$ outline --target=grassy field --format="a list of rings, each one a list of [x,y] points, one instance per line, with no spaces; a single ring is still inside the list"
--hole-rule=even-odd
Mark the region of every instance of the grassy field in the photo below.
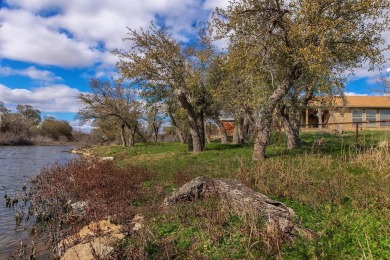
[[[152,173],[151,177],[142,181],[143,196],[139,196],[130,203],[134,214],[139,213],[145,216],[147,225],[141,234],[130,234],[120,245],[122,257],[132,258],[145,257],[149,259],[241,259],[245,258],[262,259],[276,258],[291,259],[390,259],[390,157],[389,148],[378,148],[379,141],[390,141],[390,132],[360,132],[359,141],[356,145],[354,133],[345,133],[341,135],[333,135],[325,133],[302,133],[303,147],[295,150],[287,150],[284,139],[277,145],[277,136],[272,136],[273,144],[268,147],[266,161],[257,163],[251,161],[252,146],[208,144],[205,152],[197,154],[187,153],[187,146],[176,143],[140,144],[133,148],[125,148],[117,146],[93,148],[92,152],[100,156],[114,156],[114,163],[122,169],[141,168]],[[218,200],[212,198],[197,202],[180,204],[163,210],[159,206],[165,196],[173,190],[195,177],[200,175],[221,178],[230,178],[238,180],[255,190],[284,203],[295,210],[298,216],[296,220],[301,226],[309,228],[317,232],[319,236],[315,240],[299,239],[293,244],[284,243],[266,232],[261,223],[251,223],[229,212]],[[320,138],[325,138],[325,143],[320,146],[313,146],[313,141]]]

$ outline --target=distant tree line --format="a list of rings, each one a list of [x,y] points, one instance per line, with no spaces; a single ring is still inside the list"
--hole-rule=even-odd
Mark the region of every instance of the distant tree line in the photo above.
[[[17,105],[16,108],[17,112],[13,112],[7,108],[4,103],[0,100],[0,144],[31,144],[44,142],[47,143],[61,141],[70,141],[74,140],[73,135],[73,129],[67,121],[63,120],[58,120],[51,116],[45,117],[42,121],[40,110],[34,108],[30,105]]]
[[[188,42],[180,42],[172,33],[171,28],[151,23],[148,28],[129,29],[127,39],[129,49],[115,51],[119,59],[117,65],[121,78],[113,82],[92,79],[90,83],[92,94],[80,94],[79,99],[84,106],[78,116],[84,120],[92,120],[103,141],[114,137],[113,128],[124,146],[134,145],[136,139],[148,141],[147,131],[156,139],[163,121],[170,124],[182,142],[187,142],[190,151],[202,152],[208,139],[205,122],[212,121],[220,128],[221,142],[227,143],[226,131],[220,117],[227,113],[235,119],[234,142],[243,143],[250,141],[254,143],[253,160],[265,159],[266,148],[269,143],[272,122],[279,120],[284,127],[290,149],[300,147],[299,130],[301,112],[314,97],[342,96],[346,77],[352,70],[367,63],[373,68],[385,63],[383,52],[386,48],[383,34],[389,27],[390,2],[386,0],[341,1],[337,0],[294,0],[290,1],[274,0],[232,0],[226,9],[216,9],[213,15],[213,23],[198,26],[197,36]],[[222,39],[228,43],[224,50],[216,49],[214,42]]]

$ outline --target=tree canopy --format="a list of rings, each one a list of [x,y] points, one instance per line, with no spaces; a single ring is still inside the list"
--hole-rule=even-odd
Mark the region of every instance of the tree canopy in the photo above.
[[[129,36],[125,39],[130,42],[130,47],[128,51],[118,51],[117,54],[120,59],[117,66],[124,77],[137,83],[143,91],[144,96],[156,101],[162,101],[170,104],[175,103],[179,104],[186,112],[190,135],[191,148],[196,152],[202,151],[205,146],[204,121],[209,105],[211,102],[210,98],[209,87],[206,80],[210,65],[215,56],[215,52],[211,42],[210,33],[206,27],[199,29],[196,40],[191,44],[185,45],[177,41],[170,32],[170,29],[163,26],[159,27],[152,23],[147,30],[142,28],[138,31],[129,29]]]
[[[256,114],[255,121],[256,133],[253,159],[258,160],[264,158],[266,146],[268,142],[273,114],[277,104],[288,95],[291,90],[303,86],[310,92],[314,86],[319,90],[324,86],[313,83],[320,82],[324,79],[333,79],[333,83],[340,83],[347,72],[363,65],[367,62],[372,66],[384,63],[381,45],[385,43],[381,33],[389,29],[389,2],[385,0],[344,1],[334,0],[299,0],[294,1],[272,0],[235,0],[230,2],[226,10],[218,9],[213,17],[220,37],[227,37],[229,41],[229,54],[240,53],[232,58],[238,59],[243,68],[243,76],[241,84],[245,83],[252,88],[251,94],[256,95],[255,104]],[[303,90],[295,92],[300,94]]]
[[[97,79],[90,79],[90,87],[93,93],[88,93],[86,94],[82,93],[77,97],[83,107],[78,113],[78,118],[82,120],[93,120],[96,124],[101,120],[110,120],[120,126],[123,146],[127,146],[128,143],[125,131],[130,131],[130,138],[129,142],[132,147],[135,141],[134,137],[139,126],[138,120],[140,116],[140,111],[141,103],[136,100],[136,91],[119,80],[114,82],[104,81]]]

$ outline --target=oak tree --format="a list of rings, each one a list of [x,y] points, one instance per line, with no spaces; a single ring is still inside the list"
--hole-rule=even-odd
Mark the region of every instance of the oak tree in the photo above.
[[[138,84],[144,91],[154,96],[154,100],[170,103],[177,103],[187,113],[187,120],[190,134],[189,145],[189,149],[195,152],[203,151],[205,147],[205,140],[204,125],[205,115],[211,98],[207,87],[206,77],[209,65],[214,56],[214,50],[207,30],[200,30],[197,39],[189,44],[185,45],[174,38],[169,29],[163,26],[159,27],[152,23],[148,29],[133,30],[129,29],[128,37],[125,39],[130,43],[130,47],[128,51],[116,51],[120,60],[117,65],[121,73],[124,77],[132,80]]]
[[[258,160],[265,158],[266,147],[269,140],[273,114],[276,107],[299,82],[303,82],[305,75],[316,75],[320,78],[343,78],[347,72],[368,62],[371,66],[383,63],[384,59],[382,54],[384,41],[381,33],[389,28],[389,1],[385,0],[293,0],[289,1],[279,0],[232,0],[226,10],[217,9],[215,16],[216,27],[220,36],[228,37],[231,50],[237,48],[241,49],[241,60],[251,68],[251,73],[256,79],[253,92],[259,100],[255,112],[255,141],[253,159]]]
[[[97,79],[91,79],[90,82],[91,93],[80,93],[77,97],[83,108],[78,112],[77,117],[82,120],[92,120],[96,121],[103,120],[113,120],[119,124],[122,142],[123,147],[128,145],[133,146],[135,145],[135,136],[138,131],[139,126],[140,110],[141,104],[136,98],[136,91],[129,86],[127,86],[122,82],[118,80],[114,82],[104,81]],[[129,141],[127,140],[127,136],[129,136]]]

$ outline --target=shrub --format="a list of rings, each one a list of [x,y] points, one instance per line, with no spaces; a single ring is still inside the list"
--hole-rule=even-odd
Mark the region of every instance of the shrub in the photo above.
[[[142,198],[144,194],[142,183],[154,176],[147,171],[135,168],[120,169],[114,166],[113,161],[104,161],[96,159],[86,160],[77,160],[71,161],[64,165],[56,164],[49,168],[44,168],[38,176],[32,180],[32,186],[30,192],[30,206],[27,214],[28,218],[34,216],[33,220],[37,226],[46,231],[49,231],[51,244],[56,245],[64,238],[88,223],[110,217],[116,222],[125,223],[134,216],[134,203]]]

